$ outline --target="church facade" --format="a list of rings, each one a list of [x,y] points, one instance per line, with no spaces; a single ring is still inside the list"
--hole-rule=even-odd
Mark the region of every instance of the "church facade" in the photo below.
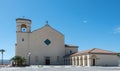
[[[18,18],[17,17],[16,22],[17,27],[16,25],[17,30],[16,31],[16,35],[17,41],[15,45],[15,55],[18,56],[24,57],[27,61],[27,64],[34,65],[68,65],[85,66],[118,66],[118,62],[119,60],[117,54],[117,53],[109,51],[96,48],[90,50],[86,50],[84,51],[78,52],[78,46],[76,46],[65,44],[65,42],[64,35],[58,31],[56,30],[46,23],[46,25],[41,28],[37,29],[38,30],[31,31],[31,20],[23,18]]]
[[[63,58],[66,54],[70,54],[78,52],[78,46],[74,46],[65,44],[64,41],[64,35],[53,28],[46,23],[46,25],[41,28],[38,29],[31,32],[31,20],[22,18],[18,18],[17,20],[16,18],[17,29],[16,33],[17,37],[16,50],[16,54],[17,56],[21,56],[25,58],[26,59],[28,64],[39,65],[37,64],[42,65],[63,65],[64,63],[64,58]]]

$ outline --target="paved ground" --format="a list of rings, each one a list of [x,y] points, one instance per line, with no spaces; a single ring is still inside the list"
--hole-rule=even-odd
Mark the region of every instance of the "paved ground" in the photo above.
[[[2,67],[1,66],[0,71],[120,71],[120,67],[86,67],[72,66],[33,66],[29,67]]]

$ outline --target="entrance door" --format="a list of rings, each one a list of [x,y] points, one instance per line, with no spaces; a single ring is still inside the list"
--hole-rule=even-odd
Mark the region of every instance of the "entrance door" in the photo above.
[[[95,66],[95,59],[93,59],[93,66]]]
[[[45,65],[50,65],[50,57],[46,57],[45,60]]]

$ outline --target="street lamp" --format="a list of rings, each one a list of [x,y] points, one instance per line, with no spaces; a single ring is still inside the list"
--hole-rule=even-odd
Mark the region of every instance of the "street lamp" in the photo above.
[[[6,50],[2,49],[0,51],[2,55],[2,66],[3,64],[3,54],[5,51]]]
[[[28,61],[29,63],[28,64],[30,65],[30,57],[31,53],[29,51],[28,56]]]

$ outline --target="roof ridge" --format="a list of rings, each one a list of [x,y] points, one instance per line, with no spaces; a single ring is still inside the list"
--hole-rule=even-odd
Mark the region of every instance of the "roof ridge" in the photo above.
[[[89,49],[88,53],[92,53],[90,52],[94,50],[98,48],[94,48],[90,50]]]
[[[32,31],[32,33],[38,30],[40,30],[44,28],[44,27],[48,27],[55,31],[63,36],[65,36],[63,34],[52,27],[48,24],[46,24],[42,27]]]
[[[90,50],[89,53],[93,53],[91,52],[96,49],[99,50],[110,53],[117,53],[109,50],[106,50],[98,48],[94,48]]]

